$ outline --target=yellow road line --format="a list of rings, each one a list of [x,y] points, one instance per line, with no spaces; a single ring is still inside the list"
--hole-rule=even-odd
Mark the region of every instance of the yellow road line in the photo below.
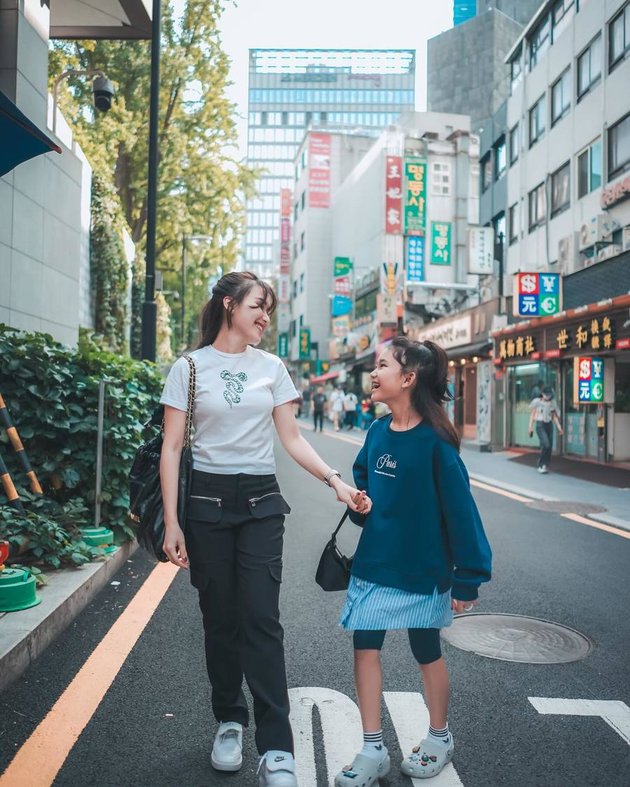
[[[630,532],[623,529],[597,522],[577,514],[571,513],[562,513],[561,516],[565,518],[591,527],[597,529],[617,535],[630,540]]]
[[[23,745],[0,778],[2,787],[50,787],[83,730],[93,716],[102,700],[171,584],[179,569],[171,563],[156,566],[129,604],[93,652],[46,716]]]
[[[472,479],[471,478],[470,485],[508,498],[520,502],[527,503],[532,502],[532,498],[531,498],[515,493]]]

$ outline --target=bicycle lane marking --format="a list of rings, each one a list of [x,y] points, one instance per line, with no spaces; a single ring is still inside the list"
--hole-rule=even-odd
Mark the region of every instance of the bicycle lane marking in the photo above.
[[[176,566],[169,563],[156,566],[123,612],[100,642],[48,713],[18,751],[0,778],[0,785],[8,787],[47,787],[52,784],[82,732],[96,711],[126,660],[169,588],[179,570]]]

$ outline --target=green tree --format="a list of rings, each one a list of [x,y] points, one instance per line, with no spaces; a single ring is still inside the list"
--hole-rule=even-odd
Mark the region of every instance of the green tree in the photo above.
[[[165,290],[179,290],[181,263],[181,242],[183,234],[205,234],[213,239],[198,250],[189,249],[186,288],[187,333],[191,332],[201,306],[207,297],[207,281],[220,264],[224,271],[234,267],[244,224],[244,202],[252,192],[257,173],[236,158],[235,107],[226,98],[225,89],[228,84],[229,60],[221,47],[219,25],[223,0],[187,0],[181,18],[175,18],[171,1],[165,0],[163,14],[159,140],[160,156],[156,265],[165,272]],[[79,141],[95,171],[114,182],[131,235],[137,247],[131,337],[137,336],[137,305],[141,291],[147,211],[148,129],[150,74],[150,43],[145,41],[55,41],[50,56],[50,82],[67,68],[101,70],[116,84],[116,98],[109,113],[96,115],[92,109],[91,84],[83,78],[68,79],[69,90],[61,90],[60,107],[75,129]],[[182,300],[172,306],[173,317],[179,319]]]

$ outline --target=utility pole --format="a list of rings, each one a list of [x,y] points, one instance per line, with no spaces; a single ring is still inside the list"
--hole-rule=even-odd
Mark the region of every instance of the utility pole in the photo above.
[[[149,157],[147,207],[147,218],[145,292],[142,314],[142,359],[156,361],[156,331],[157,309],[155,298],[155,258],[156,236],[157,190],[159,160],[158,137],[160,76],[161,24],[161,0],[153,0],[152,25],[151,58],[150,110],[149,123]]]

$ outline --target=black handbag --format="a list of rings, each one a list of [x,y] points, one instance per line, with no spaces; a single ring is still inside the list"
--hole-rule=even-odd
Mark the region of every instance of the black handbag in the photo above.
[[[343,555],[337,546],[336,539],[337,534],[348,516],[348,511],[346,510],[330,539],[324,548],[317,569],[315,578],[318,585],[325,591],[337,591],[347,589],[349,584],[352,562],[353,558]]]
[[[136,537],[139,544],[161,562],[167,562],[168,558],[163,550],[165,528],[163,503],[160,476],[160,461],[163,439],[163,418],[156,418],[155,414],[145,426],[161,423],[159,433],[138,448],[129,475],[129,517],[137,524]],[[196,387],[196,367],[190,356],[184,356],[189,364],[190,370],[186,419],[184,441],[180,461],[178,483],[178,500],[177,509],[178,521],[183,529],[186,519],[186,508],[190,494],[192,479],[192,458],[191,441],[192,419]]]

